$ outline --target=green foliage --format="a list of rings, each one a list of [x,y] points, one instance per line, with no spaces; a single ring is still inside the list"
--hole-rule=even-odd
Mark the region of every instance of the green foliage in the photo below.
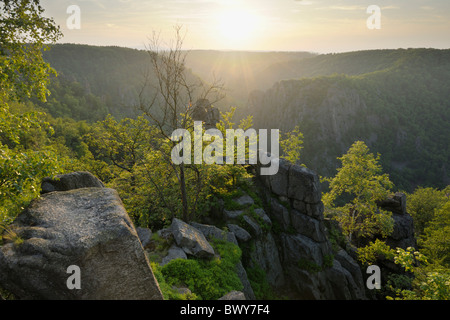
[[[193,294],[194,293],[188,294],[182,294],[178,292],[175,288],[167,283],[161,270],[163,268],[159,264],[155,262],[151,262],[151,267],[154,275],[157,281],[162,293],[165,300],[196,300],[198,299],[197,295]]]
[[[429,264],[429,259],[421,253],[413,248],[410,247],[405,250],[397,247],[397,254],[394,258],[395,263],[401,265],[405,270],[413,273],[415,277],[412,283],[412,290],[396,290],[397,295],[396,299],[409,300],[450,300],[450,269],[439,266],[440,265]],[[390,295],[387,299],[393,299]]]
[[[4,242],[5,241],[12,242],[15,246],[19,246],[23,243],[23,239],[13,230],[10,227],[0,224],[0,232],[1,236],[0,241],[1,239],[0,244]]]
[[[147,51],[117,47],[108,47],[68,44],[55,44],[50,46],[50,50],[43,52],[44,59],[58,72],[58,80],[51,79],[49,89],[52,94],[49,100],[49,104],[43,107],[55,117],[72,115],[77,120],[95,121],[104,119],[105,111],[119,119],[127,117],[136,117],[135,109],[131,107],[135,102],[144,81],[144,76],[148,68],[149,57]],[[154,91],[144,90],[145,97],[154,97]],[[150,77],[154,76],[150,72]],[[88,118],[90,113],[92,117]]]
[[[414,226],[416,238],[423,235],[425,229],[428,225],[435,215],[435,210],[439,209],[447,202],[449,198],[447,194],[448,191],[444,190],[441,191],[437,189],[429,187],[417,187],[412,194],[407,194],[407,210],[409,214],[413,217],[414,221]]]
[[[61,77],[51,77],[48,88],[50,96],[44,103],[38,99],[30,99],[33,103],[47,112],[55,118],[68,118],[79,121],[86,121],[90,123],[98,121],[104,120],[109,112],[109,109],[102,98],[93,94],[89,89],[83,86],[79,82],[67,80],[64,76]]]
[[[188,164],[183,165],[183,169],[171,162],[171,153],[174,143],[165,136],[157,126],[152,124],[145,117],[139,117],[135,119],[125,118],[118,121],[109,115],[105,120],[97,123],[84,134],[83,142],[88,146],[87,156],[92,155],[93,161],[89,159],[88,164],[95,164],[94,169],[101,163],[112,169],[109,173],[108,181],[110,186],[118,190],[127,210],[137,224],[156,228],[160,228],[170,223],[173,217],[185,219],[183,202],[187,204],[189,212],[189,219],[197,219],[206,214],[217,204],[218,199],[223,198],[228,208],[237,206],[231,199],[237,194],[238,187],[246,187],[249,175],[243,165],[222,165],[212,164],[208,165]],[[232,119],[234,112],[229,112],[217,127],[224,129],[233,126]],[[241,122],[240,126],[244,128],[251,123],[250,119]],[[182,172],[184,183],[180,182]]]
[[[171,286],[187,286],[199,299],[206,300],[216,300],[232,290],[242,290],[243,286],[239,278],[236,273],[236,266],[242,254],[238,246],[225,241],[215,240],[213,243],[214,250],[219,253],[220,257],[209,260],[193,259],[176,259],[171,261],[161,268],[161,272],[164,277],[166,283]]]
[[[352,240],[352,236],[358,237],[369,237],[377,233],[381,233],[384,237],[388,235],[393,231],[393,220],[388,213],[378,209],[376,202],[386,198],[393,185],[387,174],[381,174],[382,169],[378,162],[381,159],[379,155],[375,157],[369,150],[363,141],[356,141],[345,155],[339,158],[342,164],[334,178],[327,179],[330,184],[330,191],[323,195],[323,202],[331,211],[335,213],[334,217],[340,224],[344,233]],[[336,202],[341,201],[346,198],[347,202],[344,205],[336,206]]]
[[[41,179],[47,176],[53,176],[61,171],[59,162],[54,148],[50,146],[48,138],[52,135],[53,130],[47,122],[42,120],[43,114],[35,111],[24,112],[20,112],[20,107],[15,103],[9,105],[0,101],[0,222],[10,223],[28,202],[39,195]]]
[[[332,246],[333,252],[337,252],[339,251],[341,247],[345,247],[346,239],[339,227],[331,223],[330,227],[327,228],[328,232],[328,238]]]
[[[43,61],[41,51],[45,43],[56,41],[61,35],[58,28],[51,19],[43,17],[43,10],[38,1],[22,1],[4,1],[0,3],[0,10],[2,14],[0,20],[0,187],[0,223],[10,222],[29,200],[39,195],[40,180],[44,177],[56,174],[59,170],[55,155],[52,149],[47,147],[39,139],[51,135],[52,131],[48,124],[40,119],[42,114],[34,112],[13,112],[10,106],[11,102],[28,98],[34,95],[45,102],[47,92],[48,75],[54,71]]]
[[[432,260],[436,263],[450,268],[450,202],[447,198],[447,202],[439,209],[435,210],[434,218],[429,223],[424,232],[424,236],[420,239],[419,243],[423,248],[423,252]]]
[[[303,148],[302,143],[303,145],[303,135],[300,131],[299,126],[296,126],[293,130],[285,134],[284,138],[279,141],[282,152],[282,157],[292,163],[299,163],[300,159],[300,152]]]
[[[53,72],[49,65],[43,61],[41,50],[48,43],[56,42],[62,35],[52,19],[44,17],[44,10],[38,1],[20,0],[15,1],[1,1],[0,6],[1,17],[0,22],[0,101],[4,98],[21,99],[35,95],[44,101],[48,92],[47,87],[49,74]]]
[[[358,259],[364,266],[368,266],[378,263],[376,262],[385,259],[389,260],[393,260],[395,255],[395,250],[389,246],[383,241],[377,238],[374,242],[370,242],[368,246],[358,248],[357,251]]]

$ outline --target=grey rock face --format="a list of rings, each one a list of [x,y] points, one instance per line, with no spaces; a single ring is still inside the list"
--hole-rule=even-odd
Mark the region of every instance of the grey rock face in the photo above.
[[[104,186],[102,182],[97,178],[88,172],[74,172],[69,174],[59,175],[54,179],[48,178],[44,178],[41,184],[41,193],[43,194],[56,191],[65,191],[82,188],[88,188],[92,187],[103,188]]]
[[[272,224],[272,222],[268,215],[266,213],[264,209],[260,208],[256,208],[255,210],[254,208],[254,212],[262,219],[263,223],[267,224],[269,226],[273,225]]]
[[[311,170],[301,166],[294,165],[290,167],[289,174],[289,180],[288,197],[294,199],[306,202],[307,203],[316,203],[320,202],[321,198],[320,185],[318,176]]]
[[[292,165],[291,163],[284,159],[281,158],[274,160],[279,162],[278,165],[278,174],[273,175],[269,176],[269,180],[271,191],[277,195],[287,197],[288,193],[289,179],[289,170]]]
[[[206,239],[210,241],[214,239],[217,239],[225,241],[231,242],[236,245],[238,245],[237,239],[233,233],[222,230],[215,226],[202,224],[194,222],[192,222],[191,225],[201,232],[206,238]]]
[[[257,237],[262,235],[262,230],[260,226],[257,221],[256,221],[251,217],[247,215],[245,215],[244,214],[243,219],[248,226],[251,233]]]
[[[392,234],[386,239],[386,243],[393,248],[400,247],[404,249],[408,247],[416,247],[417,243],[416,239],[414,235],[414,229],[413,218],[407,213],[403,214],[399,214],[393,213],[392,217],[394,220],[394,228]]]
[[[139,239],[140,240],[143,247],[145,248],[149,243],[151,239],[152,235],[152,234],[151,230],[147,228],[137,227],[136,229]]]
[[[390,211],[397,214],[406,214],[406,195],[403,193],[398,192],[393,196],[378,203],[378,206],[382,209]]]
[[[230,292],[224,296],[218,299],[219,300],[246,300],[244,293],[239,291],[232,291]]]
[[[187,259],[186,252],[185,254],[184,250],[178,247],[173,245],[168,251],[168,252],[167,256],[162,259],[162,261],[160,265],[163,266],[170,262],[171,261],[177,259]]]
[[[347,281],[351,287],[350,293],[352,299],[357,300],[361,300],[365,298],[364,288],[359,285],[364,282],[360,267],[352,257],[344,250],[341,250],[336,253],[335,258],[340,264],[342,268],[349,272],[350,276],[346,276]]]
[[[236,219],[243,214],[244,211],[242,210],[236,210],[230,211],[232,210],[225,210],[227,209],[223,210],[224,214],[224,216],[225,220],[229,220]]]
[[[283,229],[287,229],[291,224],[289,212],[287,208],[281,204],[276,199],[272,199],[270,204],[271,206],[271,214],[275,221],[277,221]]]
[[[285,282],[285,274],[283,270],[283,265],[281,261],[281,257],[279,255],[279,250],[277,246],[274,238],[272,234],[268,233],[255,239],[254,246],[254,250],[250,254],[251,259],[260,267],[266,272],[267,280],[272,286],[277,287],[282,286]]]
[[[116,191],[108,188],[85,188],[62,192],[54,192],[43,195],[40,199],[34,200],[28,208],[18,216],[10,227],[24,240],[22,244],[6,243],[0,249],[0,285],[22,299],[150,299],[163,299],[160,289],[150,267],[135,229]],[[81,289],[68,289],[67,280],[72,275],[67,273],[67,268],[72,265],[79,266]]]
[[[214,256],[214,251],[212,247],[208,242],[203,234],[198,230],[192,226],[174,217],[171,227],[172,231],[176,244],[184,250],[188,254],[190,254],[200,258],[209,258]]]
[[[249,206],[254,204],[254,200],[248,195],[244,195],[234,200],[236,202],[240,205],[243,206]]]
[[[233,224],[229,224],[227,225],[230,231],[235,234],[236,239],[239,241],[246,242],[250,240],[251,239],[251,235],[244,229],[237,225]]]
[[[199,99],[196,103],[193,109],[192,118],[197,121],[202,121],[205,125],[205,129],[211,128],[215,128],[216,124],[220,121],[220,112],[217,108],[213,107],[208,99]]]
[[[255,251],[250,253],[252,260],[265,270],[270,284],[276,287],[286,286],[295,291],[294,296],[301,299],[365,299],[363,278],[360,269],[352,257],[340,253],[339,258],[335,257],[328,239],[323,219],[324,206],[321,200],[321,190],[318,176],[312,171],[302,166],[294,165],[280,159],[278,173],[272,176],[260,176],[260,180],[265,188],[263,192],[269,200],[267,214],[269,219],[277,224],[277,233],[262,234],[252,223],[248,223],[251,230],[255,236],[252,240],[255,244]],[[282,274],[284,279],[275,277],[276,274]],[[271,237],[277,241],[269,241]]]
[[[300,234],[305,236],[315,241],[320,242],[325,241],[326,239],[325,233],[323,229],[323,224],[321,224],[319,220],[310,217],[306,215],[302,214],[295,210],[291,210],[290,220],[291,218],[293,228]]]

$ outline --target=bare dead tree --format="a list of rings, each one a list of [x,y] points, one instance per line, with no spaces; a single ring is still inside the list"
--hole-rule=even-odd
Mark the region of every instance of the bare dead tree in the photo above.
[[[186,68],[186,58],[190,51],[183,50],[183,44],[186,34],[182,26],[176,25],[175,30],[175,39],[169,43],[164,43],[161,39],[159,33],[153,33],[146,48],[149,55],[150,69],[144,76],[144,81],[139,94],[138,108],[158,129],[161,138],[173,146],[177,143],[171,140],[171,133],[177,129],[189,129],[191,116],[194,109],[195,102],[201,99],[207,99],[215,103],[224,97],[223,85],[218,81],[208,84],[193,76]],[[196,172],[198,187],[203,185],[196,167],[184,164],[176,165],[172,162],[170,155],[163,153],[163,157],[173,170],[179,184],[182,204],[182,210],[183,220],[189,221],[191,217],[189,207],[186,186],[186,169],[190,168]],[[150,98],[146,98],[146,92],[153,92]],[[194,211],[198,199],[195,199],[193,206]],[[197,191],[197,197],[201,193]]]

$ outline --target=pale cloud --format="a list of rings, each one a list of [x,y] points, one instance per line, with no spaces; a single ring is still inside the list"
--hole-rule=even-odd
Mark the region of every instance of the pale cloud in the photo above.
[[[354,10],[360,11],[365,10],[367,7],[355,5],[348,5],[346,6],[332,6],[328,7],[328,9],[333,10],[337,10],[352,11],[356,11]]]

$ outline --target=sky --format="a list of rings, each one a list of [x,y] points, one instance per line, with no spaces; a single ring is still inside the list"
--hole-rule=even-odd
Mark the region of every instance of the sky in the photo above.
[[[321,53],[342,52],[373,49],[418,48],[416,47],[450,48],[450,0],[444,0],[41,0],[46,16],[52,17],[61,28],[64,36],[59,43],[78,43],[105,46],[111,45],[143,49],[154,32],[158,33],[162,39],[169,41],[174,38],[174,25],[181,25],[186,33],[184,48],[190,50],[203,49],[226,50],[279,51],[307,51]],[[376,11],[368,11],[369,6],[376,6],[379,10],[379,16]],[[79,15],[70,9],[75,5],[79,10]]]

